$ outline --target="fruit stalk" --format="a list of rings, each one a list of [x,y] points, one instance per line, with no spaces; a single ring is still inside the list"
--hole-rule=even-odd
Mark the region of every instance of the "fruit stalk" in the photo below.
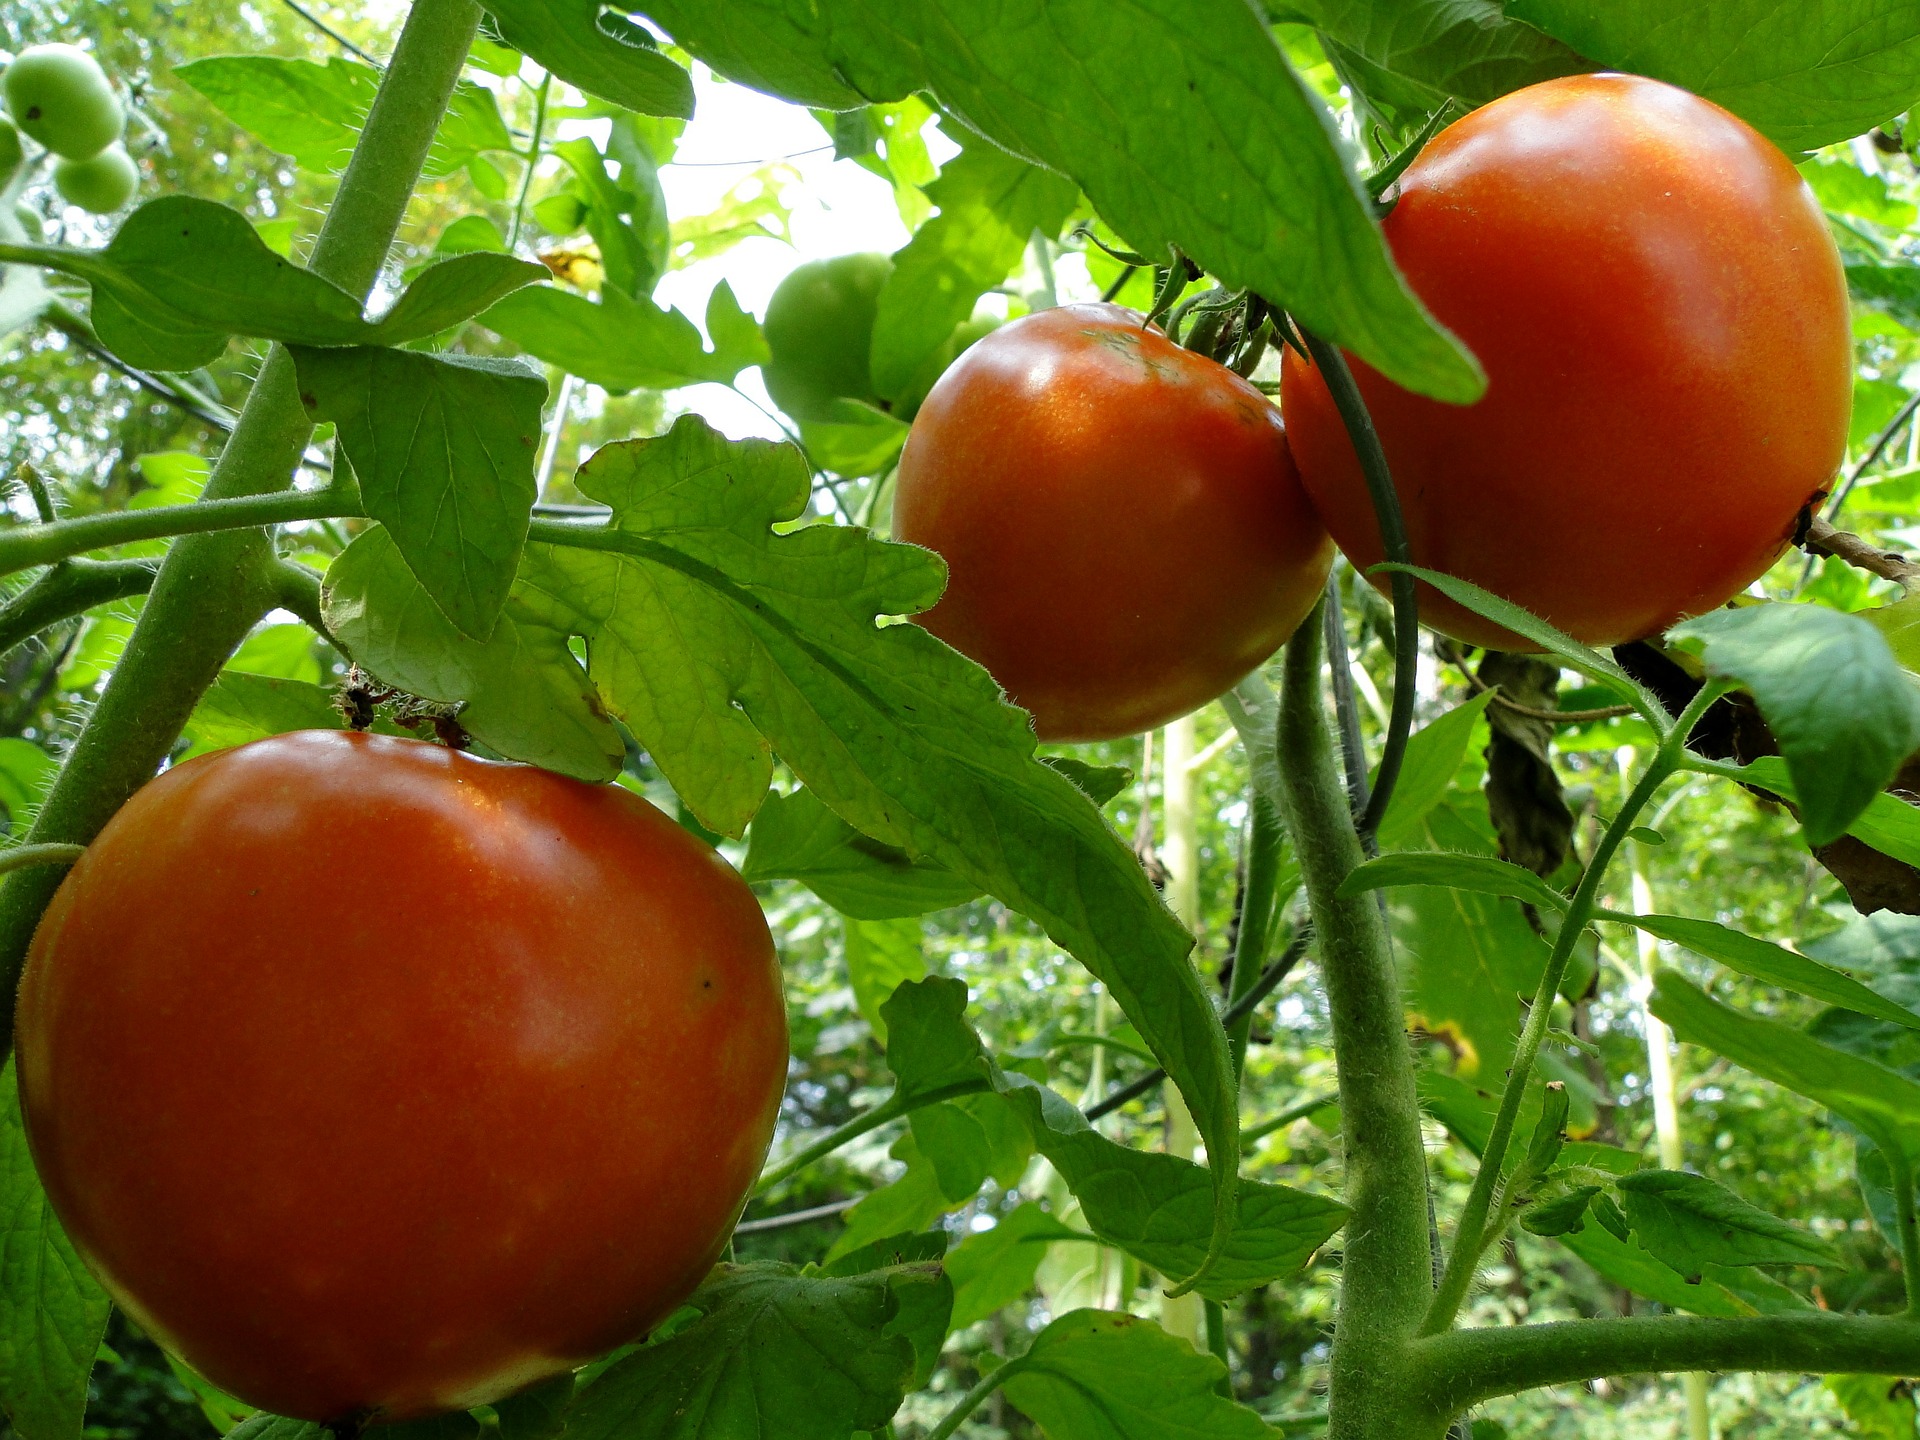
[[[28,838],[31,843],[86,843],[156,770],[172,747],[194,706],[248,631],[277,601],[271,546],[263,530],[235,530],[184,539],[171,549],[121,660],[44,801]],[[477,28],[478,0],[416,0],[309,261],[311,270],[362,297],[368,293],[387,255]],[[208,502],[286,489],[312,432],[288,354],[276,344],[271,351],[206,487]],[[0,968],[4,968],[4,1043],[11,1044],[14,994],[28,943],[61,872],[43,867],[10,875],[0,893]]]

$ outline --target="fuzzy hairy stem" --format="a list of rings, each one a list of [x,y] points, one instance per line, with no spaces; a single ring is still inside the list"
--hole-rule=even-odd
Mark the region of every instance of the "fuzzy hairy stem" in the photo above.
[[[1381,908],[1372,894],[1341,897],[1338,888],[1364,858],[1328,733],[1319,681],[1323,636],[1318,609],[1288,642],[1276,733],[1282,797],[1318,938],[1338,1065],[1349,1217],[1343,1254],[1341,1296],[1331,1364],[1330,1440],[1369,1440],[1408,1434],[1399,1389],[1401,1358],[1432,1293],[1425,1164],[1412,1056],[1404,1025],[1402,1003]]]
[[[87,843],[163,761],[194,706],[253,624],[280,599],[266,534],[255,528],[194,536],[175,544],[163,564],[140,620],[93,713],[45,799],[29,838],[36,842]],[[416,0],[310,258],[310,269],[357,295],[367,295],[387,255],[477,28],[478,0]],[[274,346],[205,488],[207,502],[264,494],[287,488],[312,432],[286,351]],[[12,875],[0,893],[0,967],[4,967],[4,1032],[11,1042],[13,997],[32,932],[60,877],[44,867]]]
[[[1910,1375],[1920,1369],[1920,1324],[1910,1319],[1808,1312],[1733,1319],[1657,1315],[1460,1330],[1415,1341],[1408,1351],[1406,1388],[1409,1401],[1430,1417],[1450,1416],[1491,1398],[1536,1388],[1613,1376],[1683,1370]]]
[[[157,567],[152,562],[133,560],[100,562],[76,560],[54,567],[0,607],[0,656],[37,633],[99,606],[147,593],[154,582]]]

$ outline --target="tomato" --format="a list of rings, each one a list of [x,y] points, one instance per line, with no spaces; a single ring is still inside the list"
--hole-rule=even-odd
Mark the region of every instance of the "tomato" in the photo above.
[[[1800,510],[1827,488],[1845,450],[1851,393],[1851,348],[1845,275],[1819,206],[1789,160],[1736,116],[1669,84],[1623,75],[1584,75],[1532,85],[1473,112],[1437,136],[1404,175],[1385,235],[1414,292],[1482,361],[1490,383],[1479,403],[1457,408],[1401,390],[1361,363],[1353,364],[1401,497],[1415,563],[1472,580],[1594,645],[1630,641],[1722,604],[1767,570],[1788,543]],[[1357,461],[1321,377],[1290,352],[1283,363],[1282,407],[1305,484],[1341,548],[1362,568],[1381,560],[1378,532]],[[1423,587],[1422,619],[1464,641],[1512,649],[1515,637]]]
[[[70,44],[43,44],[23,49],[5,71],[4,84],[8,108],[19,129],[57,155],[78,160],[92,157],[120,138],[124,125],[124,113],[108,79],[93,55]]]
[[[870,377],[869,351],[879,295],[892,271],[892,260],[882,253],[850,254],[798,266],[783,279],[770,300],[763,327],[771,359],[762,372],[770,396],[780,408],[799,420],[829,420],[834,418],[836,399],[851,399],[879,405]]]
[[[787,1066],[785,1009],[771,936],[749,888],[710,848],[633,794],[407,740],[324,730],[289,734],[185,762],[138,791],[71,870],[35,936],[21,990],[16,1053],[29,1142],[53,1207],[89,1264],[136,1322],[217,1384],[257,1407],[320,1421],[415,1416],[483,1403],[635,1339],[682,1302],[718,1257],[768,1148]]]
[[[1259,390],[1219,364],[1177,346],[1130,309],[1104,304],[1068,306],[1029,314],[978,342],[936,383],[913,423],[900,463],[893,519],[894,537],[939,551],[950,569],[947,591],[920,623],[988,669],[1050,740],[1091,740],[1131,734],[1185,714],[1221,694],[1274,652],[1312,607],[1326,580],[1333,550],[1298,481],[1278,413]]]
[[[18,130],[10,121],[0,118],[0,189],[6,188],[18,171],[23,158],[23,150]]]
[[[110,214],[124,207],[132,197],[138,185],[138,169],[124,148],[116,143],[86,160],[60,160],[53,168],[53,179],[56,190],[68,202],[95,214]]]

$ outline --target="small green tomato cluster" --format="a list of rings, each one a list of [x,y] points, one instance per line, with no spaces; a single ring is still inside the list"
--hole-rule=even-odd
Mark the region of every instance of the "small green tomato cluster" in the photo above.
[[[42,44],[21,51],[4,72],[2,84],[11,121],[0,120],[0,187],[12,182],[23,160],[22,132],[56,157],[52,174],[53,184],[64,201],[96,214],[108,214],[125,207],[137,189],[139,171],[121,141],[126,115],[107,75],[90,53],[67,44]]]

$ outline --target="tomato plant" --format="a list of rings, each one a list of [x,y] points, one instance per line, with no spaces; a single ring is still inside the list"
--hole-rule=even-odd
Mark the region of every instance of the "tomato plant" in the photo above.
[[[1401,175],[1383,228],[1410,286],[1488,369],[1487,395],[1468,407],[1446,405],[1391,384],[1362,363],[1357,375],[1400,491],[1415,563],[1469,579],[1595,645],[1635,640],[1718,606],[1760,576],[1791,542],[1800,513],[1827,491],[1844,452],[1853,384],[1846,283],[1819,204],[1786,157],[1740,118],[1671,85],[1621,74],[1555,79],[1511,93],[1446,128]],[[1324,383],[1297,354],[1284,368],[1283,404],[1306,486],[1344,551],[1362,568],[1383,559],[1361,469]],[[1426,591],[1425,616],[1459,638],[1499,647],[1513,638],[1463,606]]]
[[[0,133],[0,344],[0,964],[16,1052],[0,1069],[0,1404],[21,1440],[341,1440],[376,1424],[397,1440],[1129,1440],[1911,1437],[1920,1421],[1920,644],[1920,173],[1912,6],[1351,0],[1321,4],[783,0],[252,5],[0,0],[10,128]]]
[[[643,1334],[690,1295],[714,1262],[766,1153],[786,1071],[786,1025],[772,940],[752,894],[709,847],[636,796],[537,770],[477,760],[417,740],[298,731],[174,767],[122,808],[56,896],[27,967],[18,1020],[22,1103],[38,1166],[76,1244],[127,1310],[203,1374],[249,1403],[314,1420],[398,1419],[491,1401]],[[311,909],[313,874],[327,875],[329,915]]]
[[[984,665],[1034,718],[1039,735],[1052,740],[1109,740],[1163,724],[1219,696],[1274,652],[1311,609],[1325,583],[1332,549],[1299,484],[1278,412],[1253,386],[1218,363],[1177,346],[1129,310],[1081,305],[1055,308],[1015,322],[975,345],[935,386],[917,416],[903,452],[894,504],[894,534],[942,554],[950,574],[943,598],[922,620],[929,629]]]

